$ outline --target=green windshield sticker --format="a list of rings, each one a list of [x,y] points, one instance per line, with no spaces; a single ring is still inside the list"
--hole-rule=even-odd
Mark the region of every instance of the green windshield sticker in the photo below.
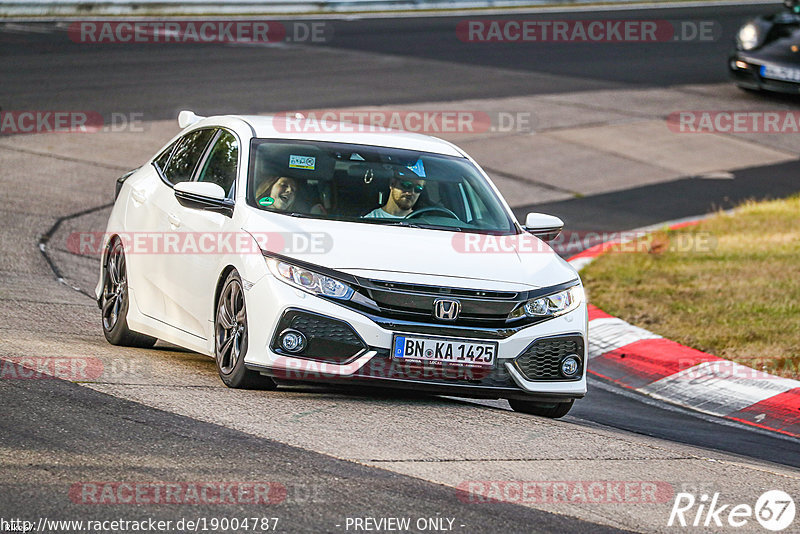
[[[272,197],[267,196],[262,198],[257,202],[262,206],[268,206],[272,205],[275,201]]]

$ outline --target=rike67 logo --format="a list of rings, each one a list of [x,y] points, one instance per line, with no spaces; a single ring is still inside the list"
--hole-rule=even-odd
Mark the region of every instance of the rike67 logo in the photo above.
[[[765,529],[776,532],[784,530],[793,523],[796,511],[794,501],[788,493],[780,490],[771,490],[762,494],[757,500],[754,507],[747,504],[735,504],[723,503],[718,492],[710,496],[706,492],[698,498],[691,493],[682,492],[677,494],[671,511],[667,526],[693,527],[732,527],[737,528],[748,525],[753,518]]]

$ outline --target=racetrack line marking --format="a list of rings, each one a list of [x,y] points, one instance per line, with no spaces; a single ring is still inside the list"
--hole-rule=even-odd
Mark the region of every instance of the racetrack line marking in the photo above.
[[[48,231],[41,236],[38,243],[38,247],[42,255],[54,274],[57,281],[84,295],[94,300],[95,296],[88,291],[81,288],[69,282],[47,252],[47,246],[49,241],[64,221],[113,207],[114,202],[91,208],[58,218]]]
[[[688,416],[708,422],[756,433],[767,437],[780,439],[796,444],[796,439],[781,433],[777,433],[773,430],[752,426],[736,419],[723,418],[714,416],[660,399],[656,399],[643,394],[636,390],[623,388],[606,378],[599,375],[590,377],[592,387],[596,387],[610,393],[641,402],[647,405]],[[638,434],[650,436],[635,430],[626,430]],[[593,421],[589,421],[593,424],[600,424]],[[573,418],[580,419],[577,415]],[[609,425],[600,425],[604,427]],[[690,444],[697,447],[698,445]]]
[[[594,350],[590,349],[589,356],[595,367],[587,372],[634,391],[674,404],[724,419],[731,419],[754,428],[764,429],[795,438],[800,437],[800,403],[792,392],[800,389],[800,381],[774,376],[674,342],[611,316],[594,306],[588,305],[591,318],[589,322],[590,340],[594,329]],[[611,240],[591,247],[573,256],[569,261],[579,260],[577,266],[582,268],[616,244],[622,244],[633,239]],[[713,214],[661,226],[676,229],[697,224]],[[784,405],[775,399],[786,399]],[[599,330],[592,325],[601,325]],[[721,363],[729,367],[720,368]]]

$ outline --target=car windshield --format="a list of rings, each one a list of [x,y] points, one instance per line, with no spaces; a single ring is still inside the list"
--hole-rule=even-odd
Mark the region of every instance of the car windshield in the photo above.
[[[456,231],[509,234],[518,232],[496,194],[479,171],[468,159],[424,152],[372,146],[311,141],[253,139],[251,149],[247,195],[247,202],[256,208],[296,216],[374,224],[420,227]]]

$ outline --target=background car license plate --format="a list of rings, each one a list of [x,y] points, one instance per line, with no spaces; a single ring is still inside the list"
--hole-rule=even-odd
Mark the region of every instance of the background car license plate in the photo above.
[[[497,351],[497,343],[466,340],[411,336],[395,334],[393,338],[393,349],[392,354],[393,358],[398,359],[436,362],[474,366],[493,366]]]
[[[761,77],[787,81],[800,82],[800,69],[796,69],[769,65],[761,66]]]

